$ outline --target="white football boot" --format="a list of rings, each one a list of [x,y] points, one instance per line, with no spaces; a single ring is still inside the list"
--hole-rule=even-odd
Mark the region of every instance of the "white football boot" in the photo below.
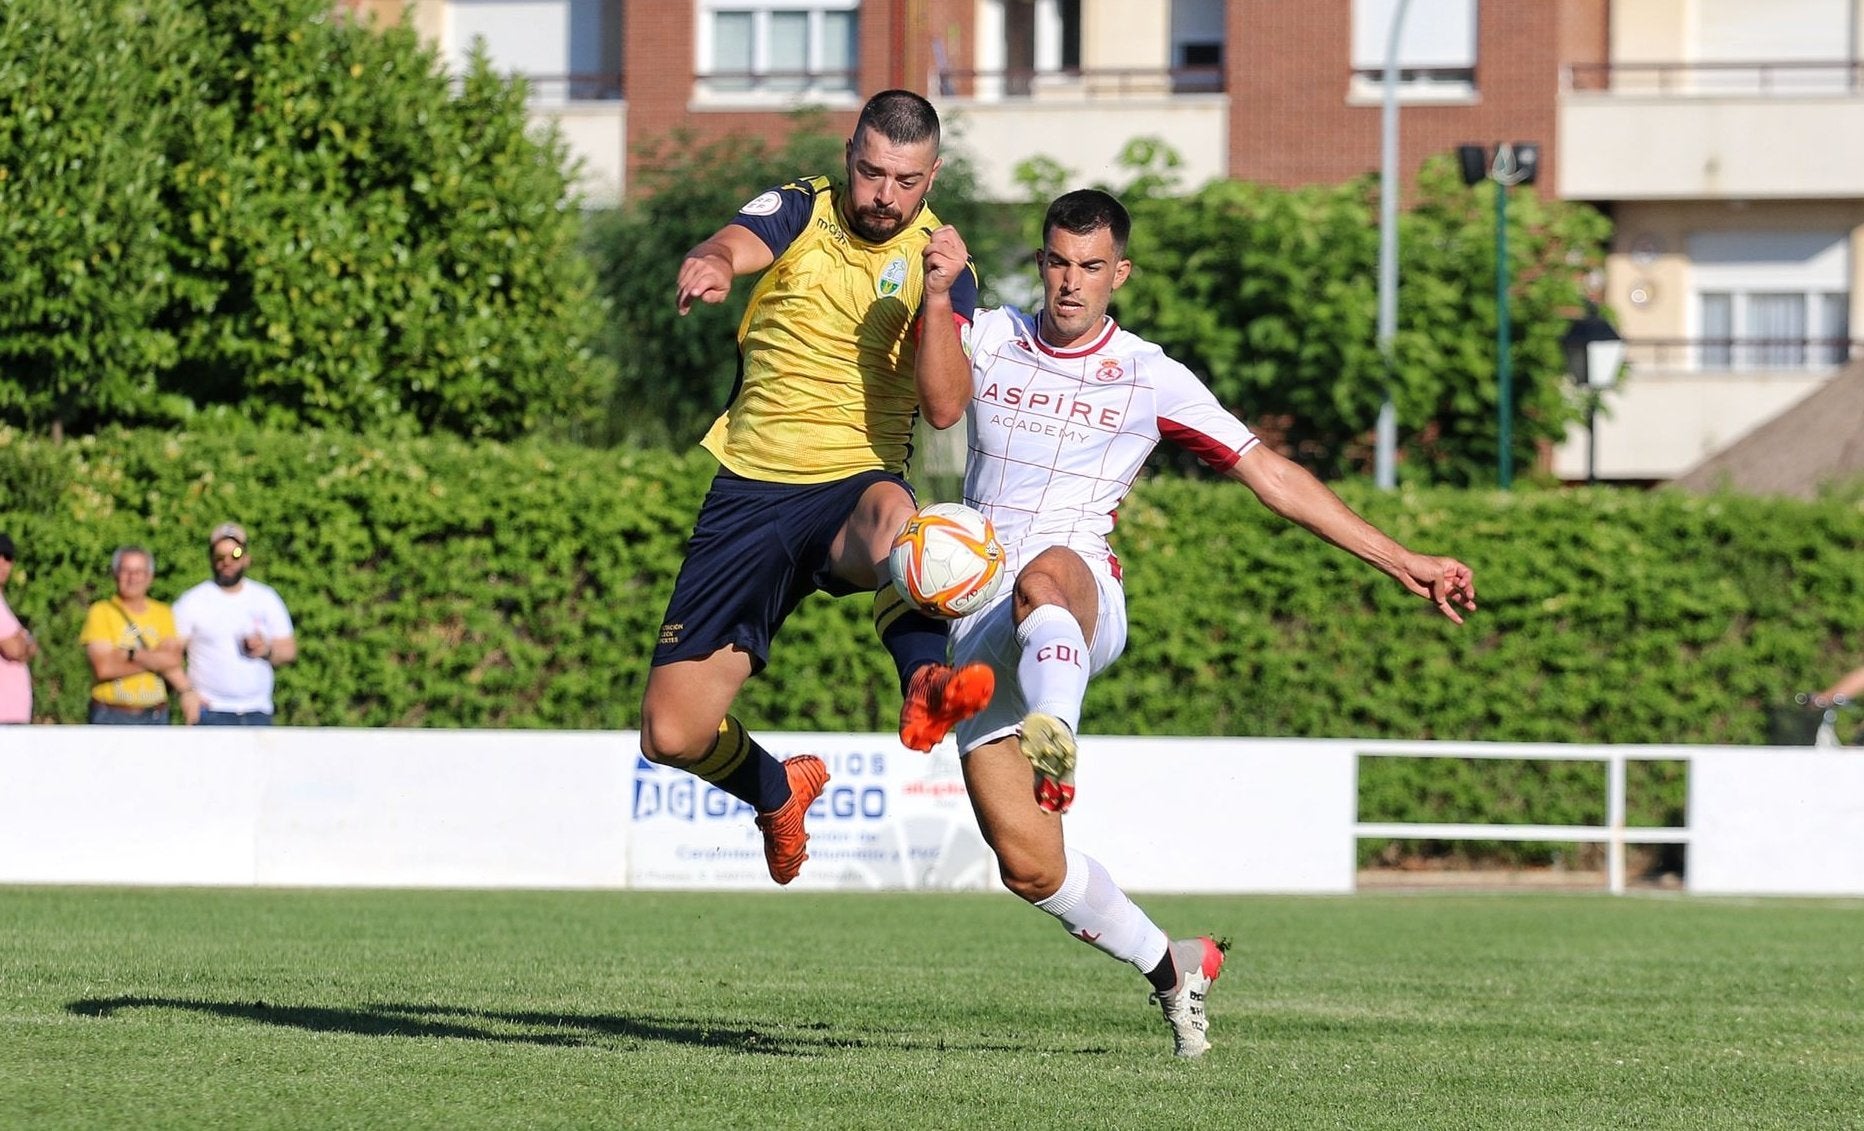
[[[1173,1030],[1176,1056],[1195,1059],[1211,1047],[1207,1037],[1206,996],[1222,970],[1228,945],[1206,936],[1171,942],[1170,952],[1178,972],[1177,988],[1169,994],[1153,993],[1151,999],[1159,1004],[1166,1020]]]

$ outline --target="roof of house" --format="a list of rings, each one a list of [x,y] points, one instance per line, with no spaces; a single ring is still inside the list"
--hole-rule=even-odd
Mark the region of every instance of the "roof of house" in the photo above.
[[[1825,486],[1864,478],[1864,361],[1855,362],[1824,385],[1739,440],[1676,478],[1671,485],[1693,492],[1706,493],[1724,489],[1752,495],[1778,495],[1812,499]]]

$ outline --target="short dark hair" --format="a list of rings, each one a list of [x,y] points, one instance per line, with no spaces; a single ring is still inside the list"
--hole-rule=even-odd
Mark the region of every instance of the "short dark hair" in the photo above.
[[[937,111],[927,99],[911,91],[892,89],[875,94],[865,104],[855,125],[854,135],[857,139],[864,129],[871,128],[896,145],[912,144],[930,140],[936,148],[940,141],[940,125]]]
[[[1130,215],[1121,203],[1109,193],[1093,189],[1071,191],[1054,200],[1047,210],[1042,228],[1044,243],[1056,227],[1078,235],[1087,235],[1103,228],[1109,229],[1113,239],[1116,255],[1124,256],[1131,228]]]

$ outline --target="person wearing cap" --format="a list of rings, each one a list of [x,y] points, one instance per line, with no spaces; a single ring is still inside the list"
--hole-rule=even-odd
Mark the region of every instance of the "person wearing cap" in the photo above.
[[[91,692],[89,723],[108,725],[163,725],[169,721],[169,687],[187,697],[194,693],[183,667],[183,659],[170,605],[147,597],[156,571],[152,553],[141,546],[123,546],[112,555],[111,567],[116,587],[115,596],[91,604],[78,640],[84,647],[96,681]]]
[[[293,626],[284,602],[271,587],[245,576],[252,560],[245,528],[229,522],[213,528],[208,542],[212,577],[185,592],[174,604],[175,626],[187,661],[186,674],[194,693],[182,697],[184,719],[202,725],[272,725],[274,670],[295,660],[297,652]]]
[[[3,590],[11,576],[17,551],[12,537],[0,532],[0,724],[18,724],[31,722],[32,694],[28,664],[39,651],[36,641],[8,606]]]

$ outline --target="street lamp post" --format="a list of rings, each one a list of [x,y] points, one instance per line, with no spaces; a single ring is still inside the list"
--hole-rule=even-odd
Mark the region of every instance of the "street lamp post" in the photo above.
[[[1600,391],[1614,386],[1624,362],[1626,351],[1625,343],[1612,324],[1603,317],[1595,303],[1588,301],[1583,315],[1571,322],[1562,340],[1569,375],[1586,396],[1588,441],[1586,467],[1587,484],[1597,484],[1597,465],[1596,412]]]
[[[1511,488],[1513,476],[1512,430],[1513,423],[1510,308],[1507,239],[1507,190],[1514,185],[1533,183],[1538,170],[1539,146],[1533,142],[1498,143],[1490,160],[1488,149],[1480,145],[1460,145],[1457,150],[1464,183],[1473,186],[1486,179],[1495,182],[1498,418],[1498,482],[1502,490]]]
[[[1397,89],[1399,44],[1409,0],[1397,0],[1388,32],[1382,86],[1380,216],[1377,343],[1385,389],[1375,429],[1375,484],[1380,490],[1391,491],[1396,486],[1396,412],[1394,394],[1394,350],[1398,278],[1396,221],[1397,203],[1398,118]]]

